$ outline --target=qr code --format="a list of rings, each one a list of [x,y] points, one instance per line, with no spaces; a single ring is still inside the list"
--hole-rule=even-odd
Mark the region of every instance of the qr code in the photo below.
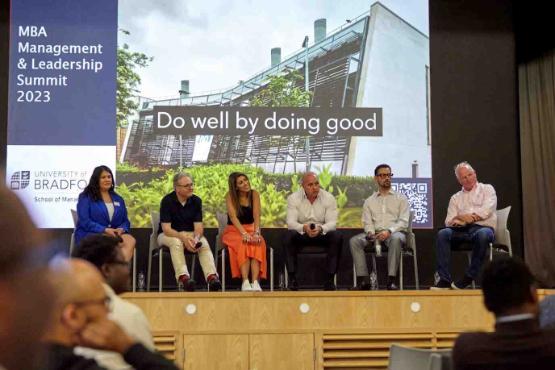
[[[395,191],[405,195],[408,199],[411,211],[413,212],[413,224],[417,225],[428,224],[429,222],[428,195],[428,183],[410,182],[400,182],[398,183],[393,183],[391,188]]]

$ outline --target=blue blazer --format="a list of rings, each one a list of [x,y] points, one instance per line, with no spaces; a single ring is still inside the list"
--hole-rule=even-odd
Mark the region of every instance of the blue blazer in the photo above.
[[[114,206],[114,212],[111,223],[110,221],[107,208],[103,200],[93,201],[88,195],[80,194],[77,205],[78,221],[75,231],[75,242],[77,246],[80,240],[89,234],[94,234],[103,233],[106,228],[123,228],[127,234],[130,229],[130,225],[125,204],[123,198],[114,192],[110,192]]]

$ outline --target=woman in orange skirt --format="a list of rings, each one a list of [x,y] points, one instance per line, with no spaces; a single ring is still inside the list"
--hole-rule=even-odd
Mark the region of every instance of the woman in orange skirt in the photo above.
[[[229,252],[232,276],[237,278],[241,277],[243,281],[241,291],[261,291],[259,280],[261,278],[266,279],[267,274],[266,267],[266,244],[260,233],[260,196],[256,190],[251,189],[248,177],[244,173],[234,172],[228,178],[229,190],[226,196],[226,203],[228,215],[228,223],[223,233],[222,240]]]

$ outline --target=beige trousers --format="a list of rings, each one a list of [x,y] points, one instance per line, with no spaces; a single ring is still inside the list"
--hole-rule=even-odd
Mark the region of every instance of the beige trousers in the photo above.
[[[186,263],[183,243],[180,239],[173,237],[168,237],[163,233],[159,233],[157,241],[159,246],[163,245],[169,247],[172,263],[174,268],[176,280],[182,275],[185,274],[190,276]],[[198,258],[204,274],[205,279],[212,274],[216,274],[216,269],[213,255],[211,251],[208,243],[204,235],[200,240],[202,246],[198,251]],[[186,232],[190,237],[194,237],[194,232]]]

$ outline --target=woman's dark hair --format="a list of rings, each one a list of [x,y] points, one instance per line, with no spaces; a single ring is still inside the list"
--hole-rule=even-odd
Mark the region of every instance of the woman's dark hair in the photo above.
[[[246,174],[238,172],[234,172],[229,175],[228,181],[229,193],[233,205],[237,214],[237,215],[241,215],[242,211],[239,200],[239,192],[237,188],[237,179],[242,176],[246,178],[249,182],[248,176]]]
[[[102,165],[95,168],[91,176],[88,184],[83,191],[82,194],[89,196],[92,200],[97,201],[101,199],[100,188],[100,184],[99,186],[100,179],[102,172],[106,171],[111,175],[112,179],[112,185],[109,191],[114,193],[115,180],[112,172],[110,168],[104,165]]]

